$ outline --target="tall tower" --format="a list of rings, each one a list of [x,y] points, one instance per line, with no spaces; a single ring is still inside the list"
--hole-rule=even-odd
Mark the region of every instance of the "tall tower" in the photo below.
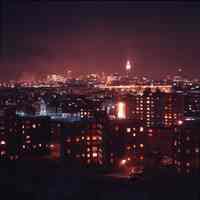
[[[126,65],[126,73],[128,77],[129,77],[131,70],[131,65],[129,60],[127,60]]]
[[[44,100],[42,98],[40,101],[40,115],[45,116],[47,113],[46,104]]]

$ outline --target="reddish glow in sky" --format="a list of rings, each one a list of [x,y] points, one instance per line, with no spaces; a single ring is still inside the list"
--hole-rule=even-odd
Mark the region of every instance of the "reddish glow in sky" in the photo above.
[[[175,74],[180,66],[183,70],[184,74],[193,76],[200,73],[200,62],[199,58],[200,46],[200,42],[199,38],[200,32],[200,4],[196,3],[132,3],[128,2],[122,3],[52,3],[41,3],[11,4],[4,1],[2,9],[2,25],[1,30],[2,50],[0,62],[0,79],[14,79],[23,76],[30,76],[50,72],[62,72],[67,68],[77,73],[94,72],[122,72],[125,68],[127,57],[130,61],[135,63],[134,73],[137,75],[148,75],[157,78],[169,74]]]

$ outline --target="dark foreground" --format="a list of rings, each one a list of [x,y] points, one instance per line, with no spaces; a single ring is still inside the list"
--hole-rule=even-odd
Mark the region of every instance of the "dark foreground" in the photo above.
[[[80,170],[61,165],[55,162],[47,161],[17,161],[19,162],[0,163],[0,191],[1,199],[7,200],[5,199],[48,200],[72,200],[76,199],[99,200],[141,200],[158,199],[160,200],[165,199],[169,200],[174,199],[200,200],[199,181],[200,183],[198,174],[191,176],[181,176],[166,174],[151,176],[141,181],[131,182],[126,178],[112,177],[100,175],[89,174],[85,172],[81,174]]]

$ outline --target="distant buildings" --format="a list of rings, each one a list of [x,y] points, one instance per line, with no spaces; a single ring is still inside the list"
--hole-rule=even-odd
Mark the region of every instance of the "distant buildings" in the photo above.
[[[96,74],[90,74],[72,79],[70,71],[66,73],[66,77],[58,75],[51,75],[48,80],[42,82],[4,83],[0,85],[0,158],[10,160],[23,159],[35,157],[40,158],[46,157],[50,159],[56,160],[60,159],[75,166],[81,166],[113,169],[121,167],[127,170],[133,165],[157,166],[163,163],[170,164],[172,157],[174,164],[180,172],[189,172],[199,167],[199,139],[198,135],[199,127],[198,123],[193,123],[195,118],[200,117],[200,91],[199,80],[191,81],[186,80],[179,77],[173,80],[154,81],[145,77],[141,78],[129,76],[123,76],[117,73],[113,73],[108,76],[104,73],[102,75]],[[129,74],[131,68],[130,62],[127,62],[126,70]]]

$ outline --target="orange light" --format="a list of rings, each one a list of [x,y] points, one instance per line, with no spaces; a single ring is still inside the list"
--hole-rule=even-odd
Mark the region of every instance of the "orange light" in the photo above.
[[[93,135],[92,140],[96,140],[97,139],[95,135],[94,137]]]
[[[144,160],[144,157],[142,156],[140,156],[140,160]]]

